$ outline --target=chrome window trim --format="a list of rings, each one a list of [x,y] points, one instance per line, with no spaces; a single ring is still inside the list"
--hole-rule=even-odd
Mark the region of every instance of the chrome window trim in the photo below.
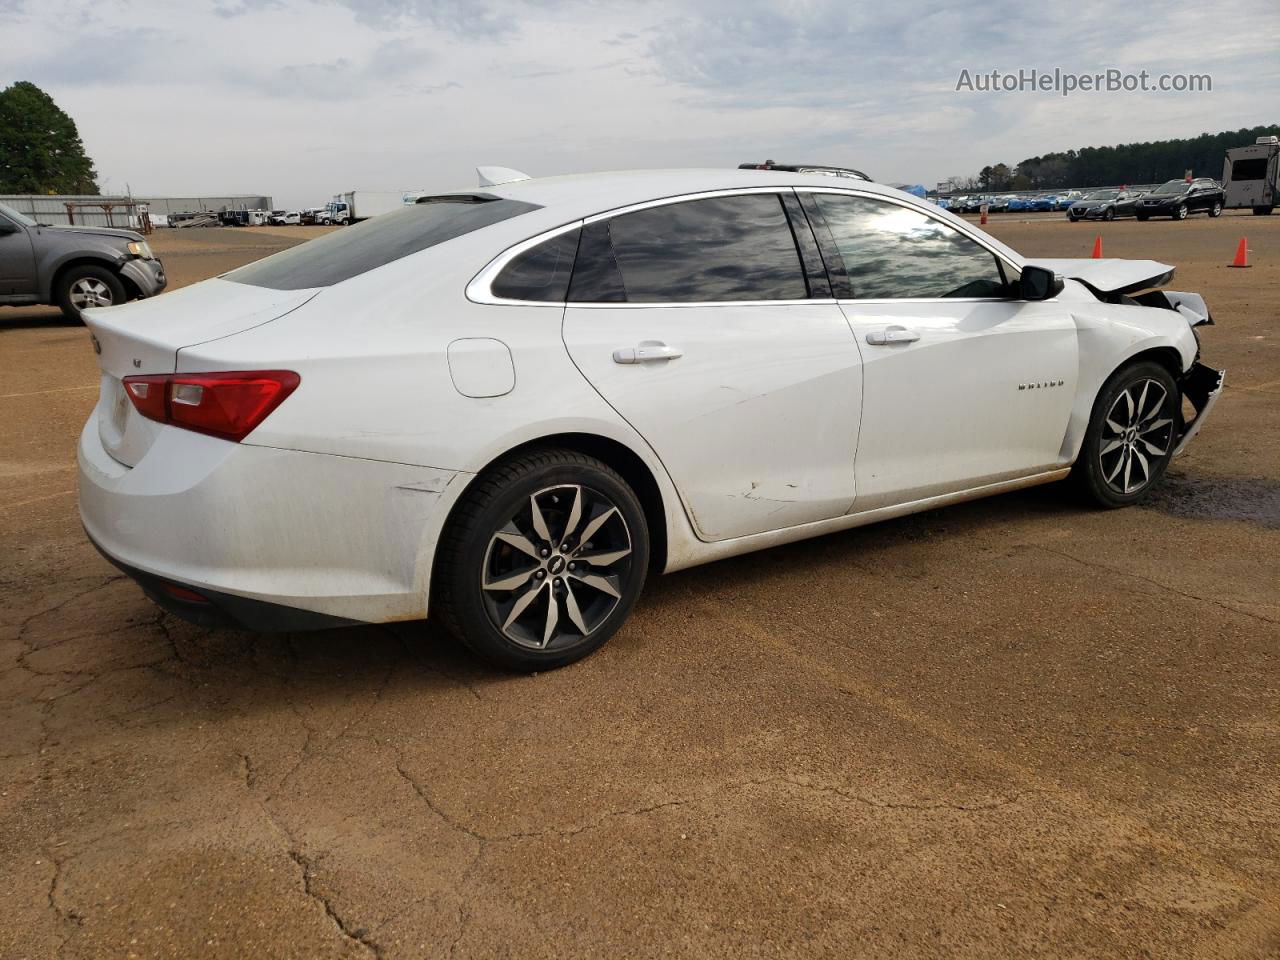
[[[1008,267],[1020,273],[1022,268],[965,226],[961,227],[940,216],[926,206],[868,190],[842,186],[779,186],[727,188],[657,198],[613,208],[546,230],[508,248],[495,257],[475,275],[464,290],[468,301],[484,305],[602,309],[645,309],[662,308],[791,306],[807,304],[868,304],[1022,302],[1011,298],[811,298],[780,300],[602,302],[534,301],[498,297],[492,293],[492,283],[511,260],[539,244],[571,230],[637,211],[701,199],[758,194],[806,193],[847,195],[891,203],[927,216],[973,240]]]

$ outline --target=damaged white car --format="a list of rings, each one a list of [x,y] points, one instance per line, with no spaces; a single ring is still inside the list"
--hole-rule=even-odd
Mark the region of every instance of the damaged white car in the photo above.
[[[909,194],[858,179],[772,169],[619,173],[534,180],[490,170],[481,189],[440,195],[160,298],[84,314],[101,357],[101,396],[79,440],[80,507],[91,540],[162,605],[196,621],[279,630],[433,617],[490,661],[525,671],[564,665],[599,647],[624,622],[648,575],[1068,476],[1105,508],[1138,502],[1203,422],[1221,389],[1222,373],[1199,364],[1196,326],[1213,321],[1199,296],[1159,291],[1174,269],[1151,261],[1028,260],[972,225]]]

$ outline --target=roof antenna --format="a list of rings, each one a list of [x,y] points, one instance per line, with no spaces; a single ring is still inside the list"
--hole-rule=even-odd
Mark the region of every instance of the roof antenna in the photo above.
[[[476,170],[480,187],[494,186],[531,179],[528,175],[514,169],[498,166],[478,166]]]

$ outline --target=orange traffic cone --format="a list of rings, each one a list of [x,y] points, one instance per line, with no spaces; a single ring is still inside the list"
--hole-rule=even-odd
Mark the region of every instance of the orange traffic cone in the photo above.
[[[1100,235],[1097,235],[1095,241],[1092,254],[1092,259],[1103,259],[1102,244],[1102,239]]]
[[[1247,268],[1251,266],[1248,260],[1248,253],[1247,238],[1241,237],[1234,260],[1229,266],[1235,268]]]

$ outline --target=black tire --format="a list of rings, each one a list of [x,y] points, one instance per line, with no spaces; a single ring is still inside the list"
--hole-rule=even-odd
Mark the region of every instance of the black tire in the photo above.
[[[644,585],[649,561],[649,533],[643,509],[633,490],[617,472],[599,460],[571,450],[552,448],[526,453],[493,467],[470,484],[447,524],[436,559],[430,612],[472,652],[500,667],[519,672],[550,670],[575,662],[601,647],[626,619]],[[575,515],[574,501],[579,498],[578,520],[570,534],[585,534],[593,539],[558,543]],[[629,551],[606,566],[584,563],[583,558],[612,556],[625,550]],[[532,504],[537,503],[543,531],[556,535],[551,541],[539,535]],[[525,543],[518,548],[507,538],[514,534]],[[543,633],[541,649],[535,628]],[[497,585],[519,581],[509,589]],[[597,584],[607,580],[608,593]]]
[[[1273,210],[1273,206],[1256,206],[1252,208],[1253,215],[1264,216],[1268,216],[1272,214]]]
[[[1181,429],[1181,396],[1175,380],[1166,368],[1152,361],[1140,361],[1121,368],[1106,381],[1097,396],[1079,456],[1073,468],[1072,478],[1083,495],[1101,508],[1118,508],[1140,502],[1164,475]],[[1131,419],[1125,419],[1129,404],[1122,398],[1127,389],[1132,400],[1144,400],[1145,410],[1139,408]],[[1150,391],[1150,384],[1158,384],[1165,392],[1159,403]],[[1118,434],[1110,424],[1125,428]],[[1119,411],[1120,421],[1112,412]],[[1140,472],[1145,477],[1138,482]]]
[[[108,268],[87,264],[71,266],[58,277],[54,294],[54,300],[68,320],[83,322],[77,302],[92,296],[95,301],[84,306],[107,306],[123,304],[127,299],[127,293],[121,279]]]
[[[1172,219],[1181,221],[1187,219],[1189,212],[1188,207],[1184,204],[1180,204],[1173,212],[1171,216]]]
[[[1115,218],[1115,212],[1114,208],[1108,207],[1104,212],[1103,216],[1103,220],[1108,221],[1113,221]]]
[[[1223,209],[1221,201],[1215,201],[1209,211],[1209,216],[1212,218],[1216,218],[1222,215]]]

